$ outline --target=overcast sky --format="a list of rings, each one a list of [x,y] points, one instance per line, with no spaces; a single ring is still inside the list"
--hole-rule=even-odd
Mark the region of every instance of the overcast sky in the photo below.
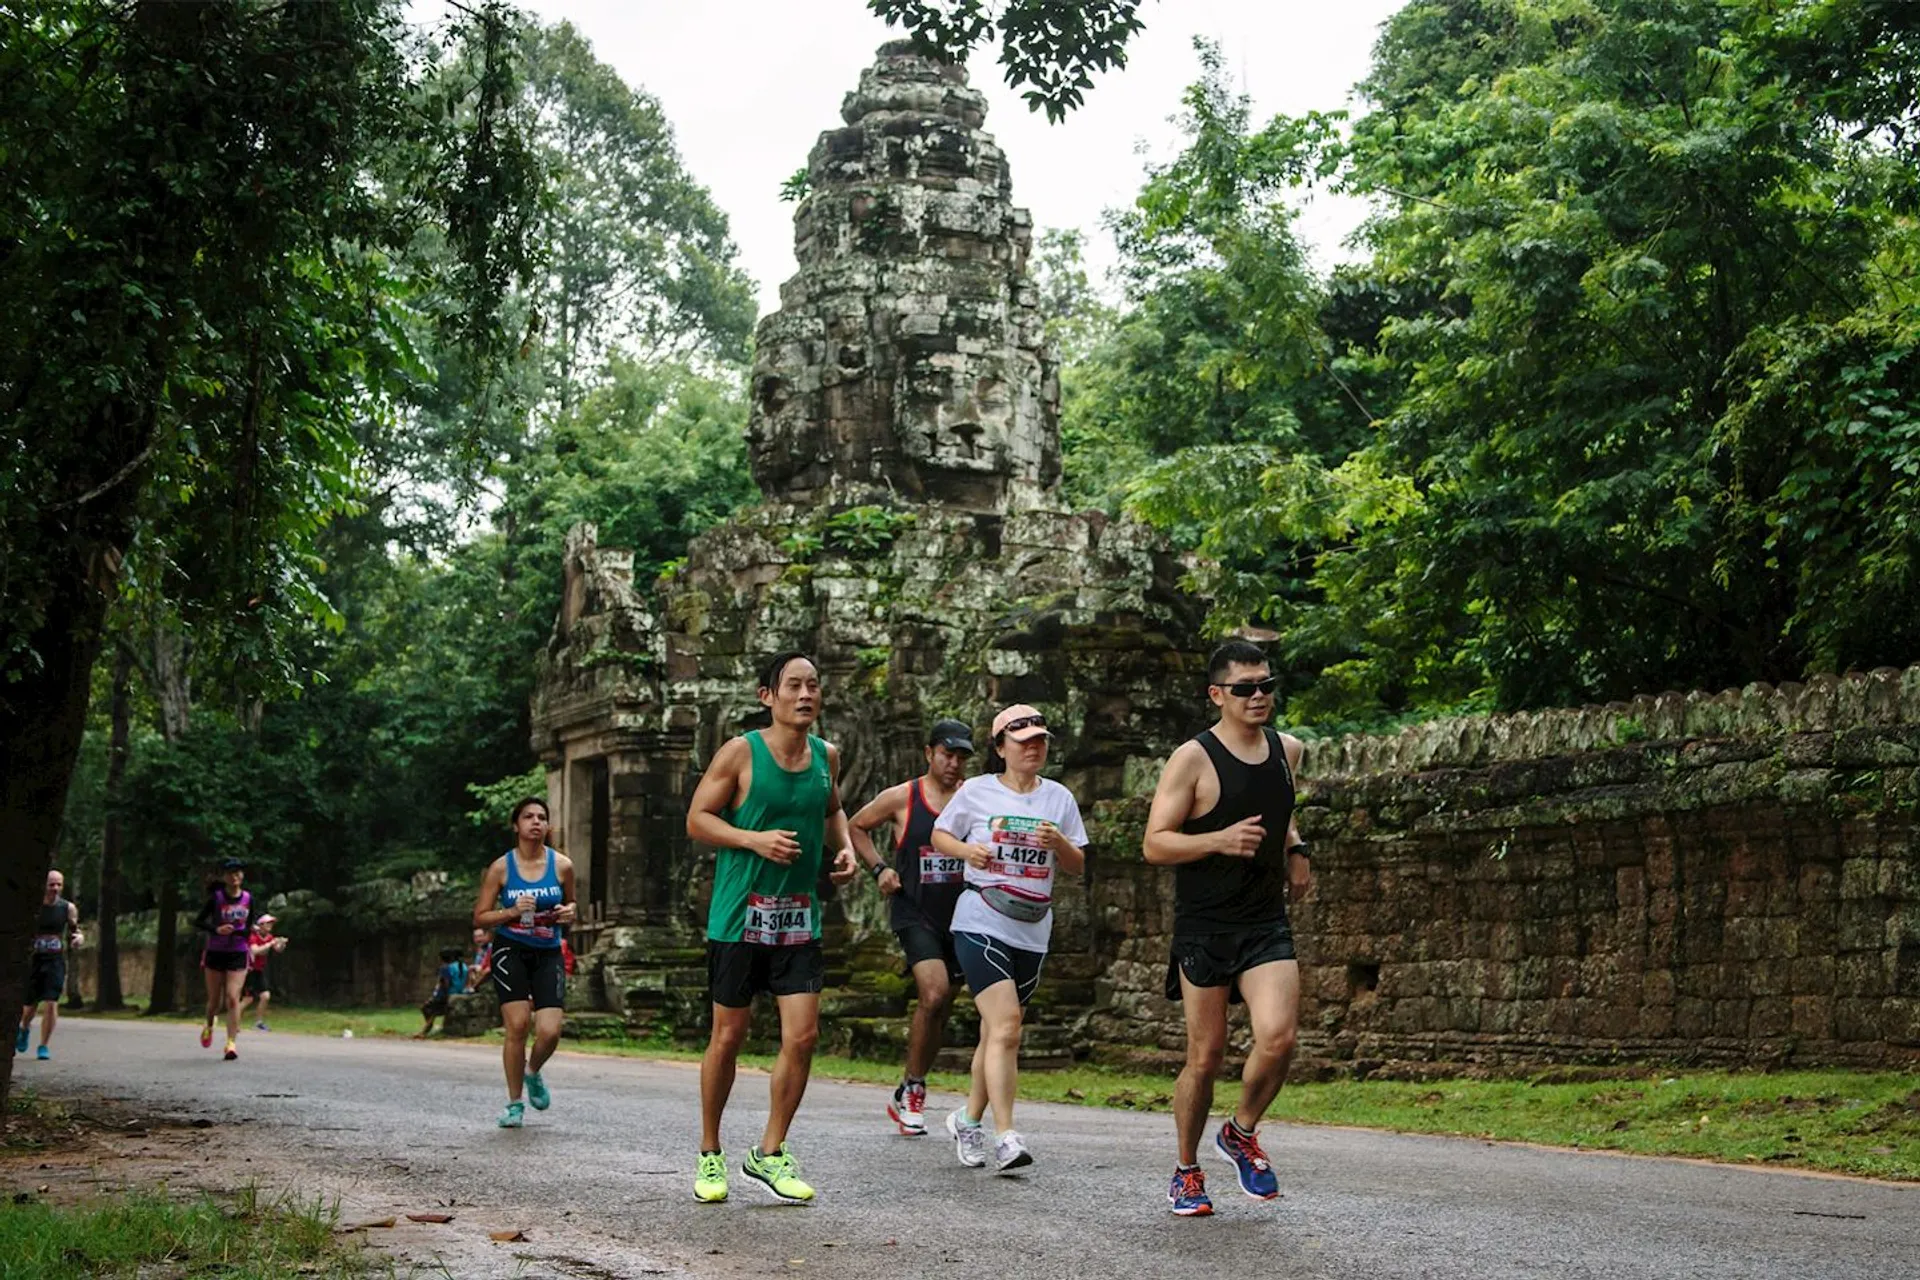
[[[895,35],[858,0],[518,0],[546,20],[568,19],[591,42],[598,57],[662,102],[688,169],[729,216],[742,267],[757,281],[763,310],[776,308],[778,285],[793,273],[791,207],[778,200],[780,183],[803,164],[819,132],[839,124],[839,105],[881,43]],[[1129,203],[1141,184],[1143,155],[1164,159],[1176,152],[1179,94],[1199,75],[1192,40],[1199,35],[1220,43],[1228,66],[1253,103],[1256,118],[1347,106],[1352,84],[1364,75],[1379,24],[1406,0],[1148,0],[1141,10],[1147,29],[1129,45],[1127,68],[1100,77],[1085,104],[1061,125],[1050,125],[1000,82],[1000,68],[984,53],[975,55],[972,79],[991,101],[986,125],[1009,157],[1015,202],[1031,210],[1038,227],[1081,227],[1096,267],[1112,261],[1110,241],[1099,222],[1104,209]],[[1364,212],[1355,203],[1319,194],[1303,210],[1301,228],[1323,266],[1338,259],[1340,243]],[[416,12],[427,18],[442,11],[440,0],[416,0]]]

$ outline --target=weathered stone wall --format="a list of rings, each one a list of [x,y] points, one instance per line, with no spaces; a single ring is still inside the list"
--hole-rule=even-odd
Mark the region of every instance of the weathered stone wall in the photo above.
[[[306,892],[275,896],[268,907],[276,917],[275,933],[289,940],[287,948],[273,957],[270,969],[276,1000],[297,1004],[385,1007],[419,1003],[432,989],[440,947],[470,945],[473,884],[452,883],[443,873],[428,873],[410,881],[382,880],[350,889],[337,903]],[[145,1004],[152,989],[156,930],[153,911],[122,917],[119,959],[122,990],[130,1002]],[[204,979],[198,965],[203,939],[182,915],[175,972],[177,1008],[193,1011],[205,1003]],[[77,953],[84,1000],[91,1001],[96,988],[97,958],[90,946]]]
[[[1721,1062],[1913,1063],[1920,1051],[1920,667],[1709,695],[1664,695],[1606,707],[1438,722],[1389,737],[1311,743],[1304,771],[1311,789],[1301,822],[1315,846],[1316,888],[1295,914],[1304,970],[1303,1050],[1310,1056],[1369,1068],[1383,1060],[1514,1066],[1553,1061],[1656,1057]],[[1122,865],[1103,865],[1093,885],[1094,915],[1117,943],[1082,1037],[1099,1057],[1171,1061],[1184,1043],[1176,1006],[1161,997],[1170,919],[1170,877],[1125,859],[1145,814],[1137,799],[1102,812],[1102,841]]]

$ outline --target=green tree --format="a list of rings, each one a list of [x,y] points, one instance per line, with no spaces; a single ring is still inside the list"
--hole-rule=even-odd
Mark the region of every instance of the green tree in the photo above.
[[[0,281],[10,302],[0,322],[0,557],[8,612],[0,652],[0,817],[13,838],[0,865],[0,893],[24,905],[48,864],[85,719],[91,672],[117,575],[143,519],[154,555],[148,580],[179,592],[178,607],[270,672],[280,670],[286,625],[321,608],[302,548],[353,492],[347,408],[379,399],[386,267],[422,220],[437,219],[452,230],[479,305],[470,332],[483,332],[492,286],[511,273],[517,244],[495,233],[525,192],[500,165],[499,64],[489,61],[455,181],[416,190],[410,220],[377,194],[389,143],[434,127],[414,118],[399,5],[376,0],[317,5],[73,1],[0,11],[0,145],[9,179],[0,195]],[[27,905],[0,918],[0,951],[22,952],[31,915]],[[18,995],[19,972],[0,967],[0,1004]],[[490,32],[504,20],[486,12],[477,21]],[[11,1074],[0,1066],[0,1107]]]
[[[977,45],[998,43],[1006,81],[1012,88],[1026,87],[1022,95],[1031,110],[1043,110],[1055,124],[1082,103],[1095,73],[1125,66],[1127,41],[1145,27],[1138,15],[1142,0],[1095,0],[1067,5],[1041,0],[868,0],[868,7],[891,25],[903,26],[921,47],[958,63]]]
[[[1757,343],[1771,345],[1779,327],[1839,321],[1874,292],[1876,247],[1901,234],[1890,215],[1913,175],[1797,103],[1744,22],[1758,7],[1625,1],[1599,9],[1524,3],[1501,6],[1541,38],[1517,42],[1534,58],[1357,122],[1349,179],[1359,189],[1399,193],[1369,232],[1383,276],[1420,279],[1442,305],[1392,317],[1384,329],[1388,355],[1408,370],[1408,390],[1370,448],[1378,469],[1416,478],[1422,501],[1329,563],[1320,578],[1371,655],[1354,674],[1371,696],[1441,703],[1482,696],[1503,707],[1604,700],[1640,691],[1794,677],[1815,657],[1795,635],[1790,577],[1769,568],[1762,543],[1726,520],[1736,498],[1724,442]],[[1412,78],[1389,61],[1374,80],[1404,86]]]
[[[1909,661],[1917,639],[1912,404],[1916,169],[1906,130],[1919,24],[1885,6],[1830,0],[1793,5],[1639,0],[1416,0],[1388,22],[1364,87],[1373,108],[1338,142],[1315,117],[1265,127],[1279,171],[1322,174],[1376,200],[1366,263],[1335,273],[1312,316],[1328,371],[1371,426],[1345,440],[1302,374],[1256,335],[1301,307],[1255,306],[1252,324],[1150,326],[1155,339],[1108,381],[1114,405],[1167,378],[1154,423],[1199,425],[1192,442],[1133,484],[1134,506],[1210,557],[1194,581],[1216,599],[1215,625],[1275,625],[1309,678],[1289,713],[1333,725],[1473,706],[1518,707],[1610,699],[1641,691],[1792,678],[1811,668]],[[1198,186],[1185,174],[1233,173],[1238,148],[1215,144],[1152,176],[1131,224],[1167,208],[1193,229],[1220,181]],[[1225,369],[1245,360],[1281,395],[1260,419],[1215,396],[1196,414],[1196,379],[1177,373],[1195,350]],[[1188,266],[1147,276],[1120,335],[1156,315],[1197,314]],[[1210,240],[1195,261],[1219,263],[1226,299],[1258,278],[1259,262],[1235,262]]]
[[[534,235],[546,249],[546,270],[528,300],[547,333],[550,396],[561,416],[578,404],[586,380],[616,348],[656,360],[704,355],[731,361],[743,360],[756,309],[751,283],[734,263],[726,218],[683,167],[658,100],[623,83],[570,24],[531,28],[526,36],[528,72],[525,108],[554,184]]]

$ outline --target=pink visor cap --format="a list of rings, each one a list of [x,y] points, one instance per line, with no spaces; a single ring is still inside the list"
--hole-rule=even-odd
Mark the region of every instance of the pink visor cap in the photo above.
[[[992,721],[991,734],[997,740],[1003,733],[1013,742],[1026,742],[1038,737],[1051,737],[1043,715],[1034,708],[1025,704],[1017,704],[1001,710]]]

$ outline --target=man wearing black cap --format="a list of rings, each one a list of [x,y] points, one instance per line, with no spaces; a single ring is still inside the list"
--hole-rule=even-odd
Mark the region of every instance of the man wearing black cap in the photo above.
[[[940,1047],[955,985],[962,979],[950,927],[953,910],[964,888],[962,859],[937,853],[931,839],[934,822],[964,777],[967,761],[974,751],[969,725],[954,719],[940,719],[931,727],[925,752],[928,767],[922,776],[886,789],[849,820],[850,835],[855,851],[890,903],[891,922],[916,985],[918,1001],[911,1026],[903,1080],[888,1105],[888,1114],[904,1136],[924,1135],[925,1077]],[[894,834],[894,864],[890,866],[874,846],[871,831],[890,823]]]

